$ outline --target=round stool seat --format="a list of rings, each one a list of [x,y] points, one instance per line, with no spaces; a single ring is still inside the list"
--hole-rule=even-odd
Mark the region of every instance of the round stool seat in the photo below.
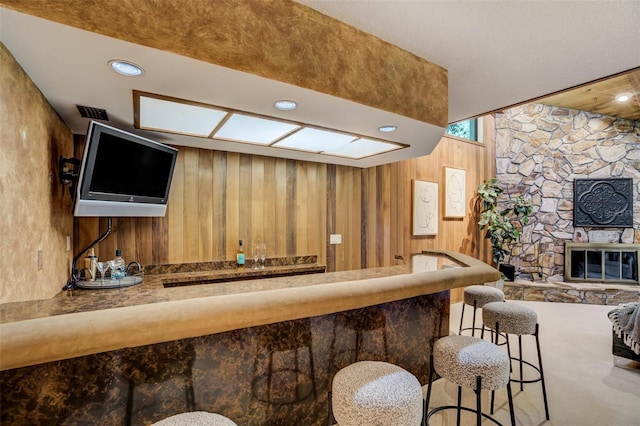
[[[483,322],[485,326],[495,330],[497,322],[499,325],[499,331],[504,333],[518,335],[525,335],[534,334],[536,330],[537,319],[537,315],[535,311],[529,307],[510,302],[494,302],[486,304],[483,308]]]
[[[481,308],[488,303],[493,302],[501,302],[505,300],[505,295],[500,289],[491,286],[477,285],[472,285],[464,289],[463,294],[465,304],[473,306],[475,301],[475,308]]]
[[[237,426],[237,424],[231,420],[221,415],[202,411],[196,411],[194,412],[190,412],[178,414],[159,421],[152,424],[155,426]]]
[[[400,367],[385,362],[375,361],[362,361],[350,365],[338,371],[333,380],[332,391],[332,406],[335,419],[340,426],[351,426],[374,425],[385,426],[391,425],[398,426],[417,426],[421,424],[422,418],[423,402],[421,385],[415,376]]]
[[[440,339],[434,344],[433,355],[434,370],[442,377],[460,386],[476,390],[478,375],[482,380],[482,389],[493,390],[505,387],[509,383],[510,371],[510,360],[508,354],[491,342],[470,336],[451,335]]]

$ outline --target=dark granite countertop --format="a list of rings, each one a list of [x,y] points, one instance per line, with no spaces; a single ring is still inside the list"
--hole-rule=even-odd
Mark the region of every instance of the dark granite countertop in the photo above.
[[[316,264],[316,256],[292,258],[273,259],[262,269],[254,269],[250,264],[242,271],[237,271],[231,262],[215,262],[148,266],[144,268],[145,273],[143,282],[137,286],[108,289],[79,289],[62,292],[51,299],[0,304],[0,324],[58,315],[197,298],[264,291],[384,277],[414,273],[414,269],[428,267],[434,270],[461,265],[454,260],[444,255],[434,255],[435,264],[426,266],[419,263],[359,270],[325,273],[325,266]]]

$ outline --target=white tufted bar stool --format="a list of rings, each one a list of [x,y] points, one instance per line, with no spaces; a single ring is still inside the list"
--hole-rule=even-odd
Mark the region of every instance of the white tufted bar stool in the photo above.
[[[462,332],[468,330],[472,331],[471,335],[475,337],[476,323],[476,315],[477,309],[483,308],[487,303],[496,302],[502,302],[506,299],[503,291],[495,287],[480,285],[473,285],[465,288],[463,292],[463,300],[464,300],[460,322],[459,330],[458,334],[462,335]],[[463,322],[466,305],[473,306],[473,318],[471,327],[463,328]],[[481,338],[484,337],[484,326],[481,333]]]
[[[515,426],[515,419],[510,381],[510,363],[508,355],[495,344],[475,337],[454,335],[441,338],[435,342],[431,359],[431,366],[428,383],[428,387],[424,410],[425,416],[425,425],[429,426],[429,420],[432,415],[442,410],[457,409],[457,424],[460,424],[461,410],[476,413],[476,420],[477,426],[481,425],[483,417],[500,426],[498,421],[489,415],[481,412],[481,390],[494,390],[506,387],[511,421],[511,425]],[[457,405],[436,407],[429,411],[429,405],[433,381],[434,372],[446,380],[458,385],[458,392]],[[476,396],[476,409],[462,407],[462,387],[473,389]]]
[[[483,309],[483,324],[487,327],[496,331],[496,336],[500,333],[505,333],[507,337],[507,348],[510,359],[519,362],[519,367],[520,379],[515,379],[511,378],[511,382],[520,383],[520,389],[523,390],[524,383],[530,383],[541,382],[546,418],[548,421],[550,419],[542,364],[542,360],[539,339],[539,325],[537,321],[537,313],[531,308],[511,302],[493,302],[485,305]],[[537,366],[523,359],[522,348],[522,335],[533,335],[535,338],[538,360]],[[518,342],[519,350],[517,358],[511,356],[511,349],[509,343],[509,335],[514,335],[518,336]],[[523,365],[527,365],[537,372],[537,378],[530,380],[525,380],[523,374]]]
[[[161,420],[153,424],[153,426],[237,426],[237,424],[226,417],[218,414],[201,411],[196,411],[192,412],[182,413]]]
[[[333,415],[339,426],[417,426],[421,425],[422,417],[423,402],[421,385],[415,376],[402,368],[395,365],[379,361],[361,361],[350,365],[338,371],[333,380],[331,397],[331,403],[333,410]],[[328,420],[331,425],[332,421],[331,413]]]

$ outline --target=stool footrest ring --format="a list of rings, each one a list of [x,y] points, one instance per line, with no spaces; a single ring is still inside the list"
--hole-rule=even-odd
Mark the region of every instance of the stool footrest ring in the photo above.
[[[518,379],[511,378],[510,381],[516,383],[534,383],[542,381],[542,378],[540,369],[536,366],[532,364],[532,363],[525,360],[520,360],[519,358],[511,357],[511,361],[520,362],[530,367],[540,375],[538,378],[534,379],[525,380],[521,377],[522,378]]]
[[[448,410],[452,409],[457,410],[459,409],[463,411],[471,412],[475,414],[478,412],[474,409],[467,407],[460,407],[453,405],[449,405],[447,406],[443,406],[437,407],[433,409],[427,414],[426,419],[426,426],[430,425],[429,424],[429,420],[432,415],[444,410]],[[481,413],[482,417],[491,421],[497,425],[501,426],[503,425],[491,416],[485,413]]]

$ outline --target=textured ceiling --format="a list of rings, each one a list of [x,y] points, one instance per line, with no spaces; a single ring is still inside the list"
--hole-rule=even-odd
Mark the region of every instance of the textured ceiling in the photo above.
[[[640,66],[640,1],[560,1],[552,0],[530,1],[392,1],[367,0],[353,1],[296,0],[444,67],[449,72],[449,121],[452,122],[534,99],[626,71]]]
[[[385,0],[336,1],[298,0],[303,4],[367,33],[448,70],[448,122],[453,122],[531,100],[640,67],[640,1],[609,1],[405,1]],[[135,44],[20,14],[0,8],[0,33],[2,40],[74,132],[81,133],[86,124],[78,115],[75,104],[107,108],[115,124],[129,130],[134,127],[131,94],[134,89],[274,116],[271,105],[273,99],[295,96],[305,106],[287,119],[368,135],[383,121],[394,120],[400,125],[392,140],[412,144],[412,156],[424,155],[439,138],[431,129],[403,116],[284,82],[248,74],[245,68],[234,70],[149,46],[156,35],[148,30],[144,16],[121,16],[141,28],[149,43]],[[76,6],[84,13],[114,4],[111,0],[96,0],[88,10],[79,0],[49,1],[3,0],[5,7],[39,8],[46,14]],[[195,138],[175,139],[170,135],[147,132],[146,136],[173,144],[287,157],[285,153],[260,151],[251,146],[228,143],[213,146]],[[143,79],[125,81],[109,72],[103,63],[113,58],[133,60],[148,70]],[[231,7],[246,7],[252,0],[191,0],[187,9]],[[167,29],[188,46],[207,25],[198,18],[186,34],[171,26]],[[160,9],[175,2],[168,0],[138,0],[127,5],[152,4]],[[402,159],[391,155],[383,159],[348,164],[364,167]],[[345,54],[365,47],[343,40]],[[327,78],[340,85],[342,73],[327,70]],[[369,89],[382,100],[388,87],[382,86]],[[240,22],[238,35],[252,31],[255,26]],[[295,158],[323,162],[312,154],[298,153]],[[274,7],[293,6],[289,1],[270,2]],[[284,29],[289,23],[274,16],[275,23]],[[412,84],[402,84],[406,94],[416,90]],[[299,54],[288,52],[289,61],[301,60]],[[260,40],[266,45],[275,43],[268,36]],[[301,30],[291,26],[292,35]]]

